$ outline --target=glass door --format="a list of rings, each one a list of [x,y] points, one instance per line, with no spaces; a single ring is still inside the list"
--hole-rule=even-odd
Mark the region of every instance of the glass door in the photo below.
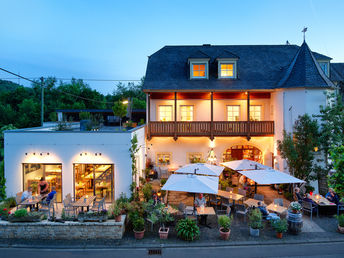
[[[95,193],[97,197],[97,198],[101,198],[105,197],[106,202],[111,202],[112,200],[112,165],[95,165]]]

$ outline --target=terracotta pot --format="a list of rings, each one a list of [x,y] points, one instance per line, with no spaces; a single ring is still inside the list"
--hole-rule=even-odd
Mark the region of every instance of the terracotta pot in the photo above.
[[[282,239],[283,235],[283,233],[281,232],[276,232],[276,234],[277,238]]]
[[[134,230],[135,238],[136,239],[138,240],[143,239],[145,230],[141,231],[138,231],[138,232]]]
[[[161,226],[159,229],[159,233],[160,239],[168,239],[169,228],[165,228],[165,232]]]
[[[115,222],[121,222],[122,215],[117,215],[119,216],[115,216]]]
[[[344,234],[344,227],[342,227],[338,225],[338,232]]]
[[[228,240],[230,235],[230,230],[227,232],[223,231],[222,232],[223,228],[222,226],[219,230],[220,234],[220,238],[223,240]]]

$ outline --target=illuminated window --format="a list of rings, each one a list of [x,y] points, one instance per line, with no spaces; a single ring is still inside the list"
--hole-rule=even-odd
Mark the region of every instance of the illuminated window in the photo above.
[[[232,106],[227,106],[227,121],[239,121],[240,115],[240,106],[236,105]]]
[[[207,78],[207,63],[191,63],[191,78]]]
[[[160,165],[170,165],[171,159],[171,153],[157,153],[157,164]]]
[[[203,158],[203,153],[197,152],[190,152],[192,153],[187,153],[187,162],[190,163],[203,163],[205,162]]]
[[[182,105],[184,106],[180,106],[181,114],[181,121],[193,121],[193,106],[191,105],[185,106],[187,105]]]
[[[219,61],[218,66],[218,77],[221,78],[236,78],[236,62],[232,61]]]
[[[261,114],[262,116],[261,110],[261,106],[256,106],[252,105],[251,107],[250,105],[250,121],[261,121]]]
[[[159,108],[159,120],[162,121],[172,121],[172,106],[170,105],[160,105]]]

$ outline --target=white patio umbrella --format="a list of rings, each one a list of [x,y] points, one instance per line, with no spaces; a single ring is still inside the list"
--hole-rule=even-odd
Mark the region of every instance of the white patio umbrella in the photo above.
[[[255,182],[260,185],[283,184],[300,183],[304,183],[305,181],[299,179],[283,172],[277,170],[271,169],[268,169],[264,170],[254,170],[238,171],[238,174],[239,173],[254,181]]]
[[[272,169],[271,167],[263,165],[263,164],[250,160],[244,159],[240,160],[236,160],[227,162],[219,163],[222,165],[236,171],[247,170],[266,169]]]
[[[194,193],[198,193],[217,194],[218,192],[218,188],[219,178],[212,176],[204,176],[192,174],[172,174],[168,179],[162,188],[162,190],[177,191]]]
[[[202,175],[214,176],[219,177],[222,172],[224,169],[224,167],[220,166],[213,165],[205,163],[194,163],[192,164],[188,164],[182,167],[175,171],[175,173],[193,174]]]

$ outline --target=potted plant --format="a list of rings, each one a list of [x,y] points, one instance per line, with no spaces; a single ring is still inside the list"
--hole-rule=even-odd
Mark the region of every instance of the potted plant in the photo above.
[[[10,209],[4,208],[1,210],[0,211],[0,217],[2,220],[6,220],[6,221],[8,220],[8,216],[12,213],[8,210]]]
[[[220,226],[219,233],[220,231],[220,238],[223,240],[228,240],[230,235],[230,229],[232,221],[232,217],[229,217],[225,215],[222,215],[218,217],[218,222]]]
[[[301,231],[303,225],[302,216],[301,209],[302,211],[302,206],[297,202],[291,202],[291,203],[288,209],[287,220],[288,220],[289,232],[293,234],[299,234]]]
[[[300,213],[302,208],[301,204],[297,202],[291,202],[289,208],[290,211],[295,214]]]
[[[191,220],[187,218],[185,219],[180,219],[176,226],[177,236],[184,240],[188,241],[192,241],[198,238],[199,238],[200,234],[199,228],[196,223],[196,221]]]
[[[117,203],[116,202],[113,206],[112,213],[116,222],[121,222],[122,216],[122,211]]]
[[[250,235],[253,236],[258,237],[259,235],[259,229],[262,228],[262,215],[260,211],[261,210],[254,208],[256,209],[252,209],[249,215],[249,221],[250,231]]]
[[[143,238],[144,236],[145,229],[144,226],[144,220],[143,218],[138,216],[132,221],[133,225],[133,230],[135,235],[135,239],[137,239],[138,240]]]
[[[343,235],[344,233],[344,214],[340,214],[342,215],[336,216],[338,223],[338,232],[342,233]]]
[[[288,228],[288,223],[286,219],[281,219],[277,220],[273,220],[272,222],[272,226],[276,232],[276,234],[277,238],[281,239],[283,237],[283,233],[287,232]]]
[[[165,227],[165,224],[173,221],[174,220],[170,213],[163,208],[165,207],[162,207],[159,212],[158,218],[161,226],[159,229],[159,235],[160,239],[168,239],[169,227]]]
[[[9,222],[38,222],[42,220],[44,216],[45,215],[41,212],[29,212],[25,209],[18,209],[20,210],[16,210],[13,214],[9,214],[8,219]]]

